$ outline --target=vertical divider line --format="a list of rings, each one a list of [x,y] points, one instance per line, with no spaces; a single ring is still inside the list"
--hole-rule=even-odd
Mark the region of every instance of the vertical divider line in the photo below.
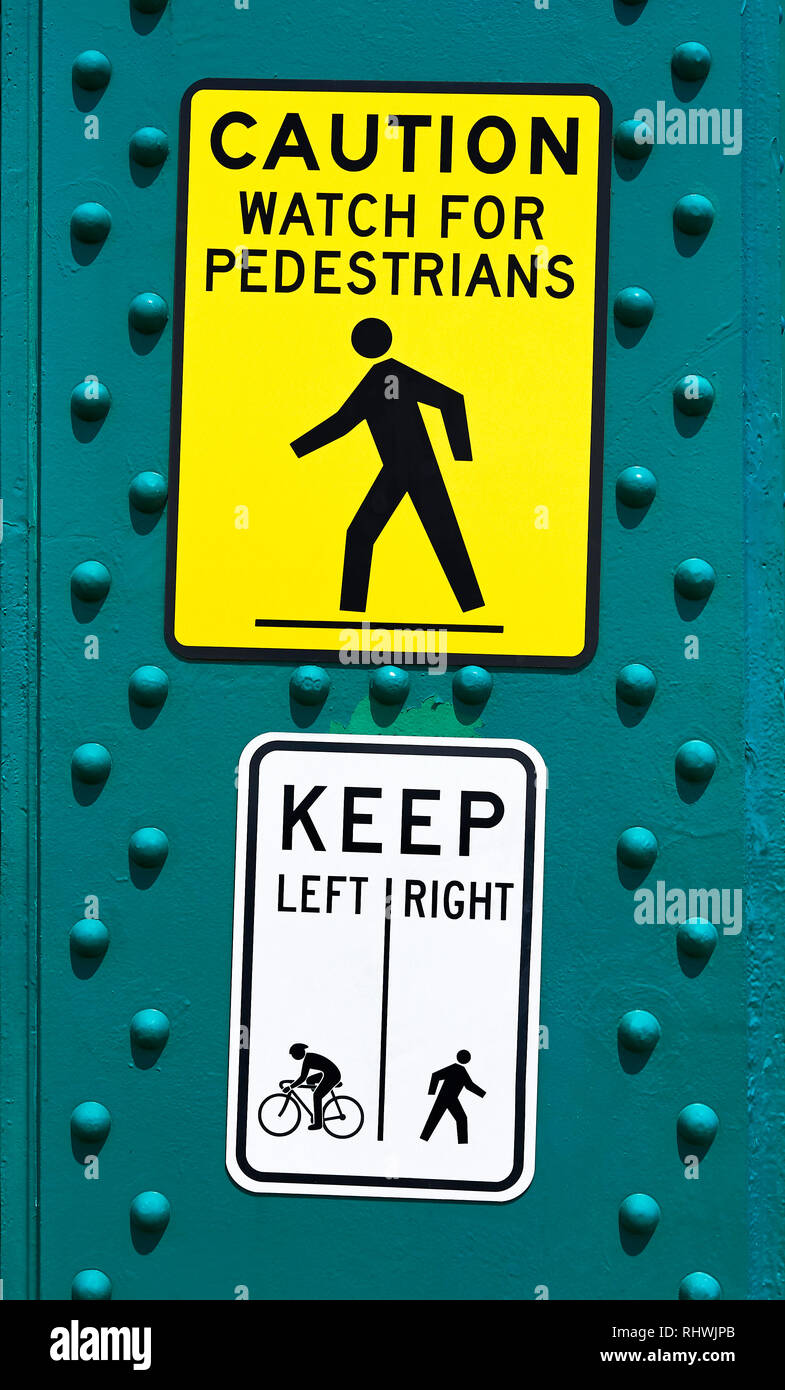
[[[387,1040],[389,979],[390,943],[391,929],[390,925],[392,890],[392,879],[388,877],[385,883],[383,967],[381,1012],[379,1088],[377,1134],[377,1141],[382,1141],[384,1137],[384,1115],[386,1080]]]

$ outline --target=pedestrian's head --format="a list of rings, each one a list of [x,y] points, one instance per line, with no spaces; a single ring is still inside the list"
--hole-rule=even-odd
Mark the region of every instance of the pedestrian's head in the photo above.
[[[358,323],[353,330],[351,339],[353,347],[358,354],[368,358],[378,358],[383,356],[389,349],[392,342],[392,333],[389,327],[383,320],[376,318],[366,318]]]
[[[468,1063],[471,1059],[471,1055],[469,1051],[465,1049],[463,1049],[457,1052],[457,1061],[462,1064]]]
[[[294,1043],[289,1050],[290,1056],[294,1059],[299,1061],[303,1060],[307,1050],[307,1045],[300,1043]]]

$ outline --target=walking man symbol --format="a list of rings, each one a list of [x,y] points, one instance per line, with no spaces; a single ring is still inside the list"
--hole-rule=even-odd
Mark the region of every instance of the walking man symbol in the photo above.
[[[466,1070],[465,1066],[471,1059],[471,1055],[465,1048],[457,1053],[455,1064],[451,1064],[432,1074],[428,1094],[433,1095],[441,1081],[441,1087],[421,1135],[421,1139],[427,1142],[446,1111],[450,1112],[456,1123],[458,1144],[468,1143],[468,1122],[466,1113],[459,1100],[462,1090],[466,1089],[482,1098],[487,1093],[474,1083]]]
[[[374,545],[403,498],[408,494],[463,612],[485,605],[419,406],[424,403],[440,409],[454,459],[471,461],[472,454],[463,395],[390,357],[373,365],[338,411],[291,443],[298,458],[341,438],[366,420],[383,465],[347,530],[340,606],[343,611],[365,612]],[[392,344],[392,332],[383,320],[371,318],[358,322],[352,333],[352,345],[360,356],[381,359]]]

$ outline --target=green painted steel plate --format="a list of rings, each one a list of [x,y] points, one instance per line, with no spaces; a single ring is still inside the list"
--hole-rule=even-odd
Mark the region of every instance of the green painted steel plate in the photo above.
[[[338,9],[268,3],[11,0],[3,10],[3,632],[2,1193],[4,1298],[57,1298],[75,1292],[135,1299],[629,1299],[781,1297],[780,1240],[766,1219],[782,1183],[774,1143],[782,1089],[775,1067],[783,850],[774,789],[782,786],[783,601],[778,341],[776,7],[585,0],[581,5],[348,0]],[[183,92],[204,79],[306,83],[592,85],[607,94],[613,113],[602,543],[597,654],[579,671],[494,669],[492,685],[417,665],[398,703],[375,667],[328,664],[329,693],[319,702],[319,673],[291,683],[295,665],[180,660],[164,641],[167,476],[175,287],[178,114]],[[532,1186],[511,1204],[263,1196],[239,1190],[224,1168],[237,773],[242,748],[266,732],[525,741],[548,767],[536,1167]],[[575,389],[568,358],[546,384],[558,420],[570,421]],[[312,564],[293,517],[286,543],[298,575]],[[224,460],[216,455],[205,470],[205,502],[220,494]],[[202,576],[217,605],[230,600],[220,566]],[[229,425],[236,404],[217,390],[209,408]],[[552,597],[533,580],[521,601],[535,610]],[[684,925],[684,917],[712,918],[714,931]]]

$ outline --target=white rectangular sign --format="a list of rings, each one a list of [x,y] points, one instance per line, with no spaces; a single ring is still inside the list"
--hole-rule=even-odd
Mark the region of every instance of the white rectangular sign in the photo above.
[[[546,767],[536,750],[518,741],[267,734],[248,744],[240,760],[235,900],[227,1164],[231,1177],[246,1191],[506,1202],[522,1193],[533,1178]]]

